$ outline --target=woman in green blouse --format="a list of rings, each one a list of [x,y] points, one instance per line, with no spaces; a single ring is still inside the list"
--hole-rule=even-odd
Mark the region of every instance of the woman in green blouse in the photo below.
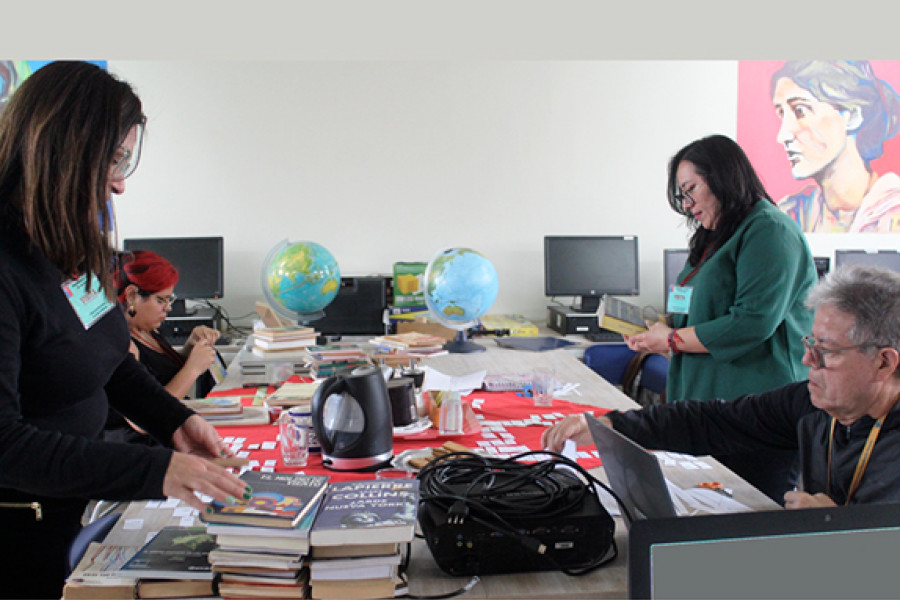
[[[807,370],[801,363],[804,351],[800,338],[810,332],[813,314],[804,305],[805,297],[817,279],[813,259],[803,233],[789,217],[777,209],[742,149],[728,137],[716,135],[693,141],[674,155],[668,166],[668,201],[673,210],[685,216],[693,233],[689,241],[690,256],[673,289],[666,290],[673,328],[656,322],[648,332],[626,338],[631,349],[670,354],[666,401],[730,399],[742,394],[761,392],[806,378]],[[779,502],[792,484],[789,475],[794,456],[763,456],[755,455],[722,461]]]

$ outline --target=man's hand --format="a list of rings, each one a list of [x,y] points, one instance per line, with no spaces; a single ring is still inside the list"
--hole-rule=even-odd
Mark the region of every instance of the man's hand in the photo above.
[[[590,434],[584,415],[581,414],[577,415],[569,415],[543,432],[541,439],[542,448],[546,449],[553,452],[561,452],[566,440],[571,438],[578,445],[584,445],[591,444],[593,440]],[[605,425],[612,427],[611,423],[607,417],[602,416],[598,417]]]
[[[787,491],[784,496],[785,502],[785,508],[790,509],[817,508],[838,506],[830,497],[823,493],[818,493],[814,495],[805,492],[797,491]]]

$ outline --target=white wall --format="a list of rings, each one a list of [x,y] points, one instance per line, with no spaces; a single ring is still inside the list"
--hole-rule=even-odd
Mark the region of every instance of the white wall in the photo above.
[[[640,242],[642,304],[662,305],[662,249],[685,246],[687,230],[665,202],[665,171],[668,158],[685,143],[712,132],[735,136],[737,63],[733,61],[350,61],[152,61],[109,61],[109,69],[136,86],[150,120],[139,170],[127,182],[127,193],[116,202],[120,237],[224,235],[226,252],[225,308],[232,316],[245,315],[260,298],[259,268],[269,249],[282,239],[317,241],[336,255],[344,275],[390,273],[393,261],[427,260],[447,245],[475,247],[492,260],[500,275],[500,294],[491,312],[519,312],[535,320],[544,320],[542,237],[549,234],[637,234]],[[812,236],[814,253],[830,255],[836,238],[842,247],[896,246],[896,236]]]

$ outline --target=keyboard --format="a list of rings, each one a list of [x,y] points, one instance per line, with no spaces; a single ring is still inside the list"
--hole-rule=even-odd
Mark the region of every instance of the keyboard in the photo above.
[[[588,341],[597,342],[623,342],[624,340],[622,335],[616,332],[604,329],[598,332],[590,332],[583,334]]]

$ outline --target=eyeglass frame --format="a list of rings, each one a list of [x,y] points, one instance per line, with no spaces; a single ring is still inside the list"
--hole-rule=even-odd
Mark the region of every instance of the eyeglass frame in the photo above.
[[[681,189],[679,187],[678,192],[674,193],[674,198],[676,202],[678,202],[682,209],[687,209],[685,203],[685,199],[689,200],[692,207],[696,205],[696,199],[693,198],[690,191]]]
[[[114,158],[109,170],[109,179],[116,182],[123,181],[134,173],[140,161],[144,128],[142,124],[136,124],[136,138],[133,150],[126,149],[122,146],[117,147],[116,154],[122,149],[123,155],[119,159]]]
[[[138,294],[144,298],[152,297],[161,305],[166,305],[169,309],[173,306],[175,302],[178,298],[175,292],[168,296],[160,296],[159,294],[152,292],[148,292],[142,289],[138,289]]]
[[[820,341],[816,339],[813,335],[802,336],[801,340],[806,352],[808,352],[813,360],[814,366],[818,369],[826,369],[825,356],[829,354],[839,353],[844,351],[869,347],[880,347],[876,342],[867,342],[835,348],[824,348],[820,346]]]

